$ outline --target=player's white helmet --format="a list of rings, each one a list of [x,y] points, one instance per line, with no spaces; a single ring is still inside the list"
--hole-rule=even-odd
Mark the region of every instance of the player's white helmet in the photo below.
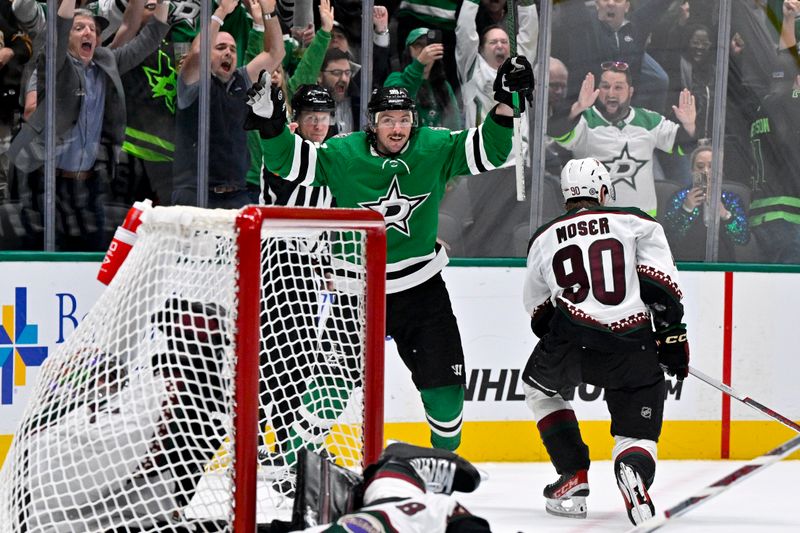
[[[583,159],[572,159],[563,168],[561,174],[561,187],[565,202],[574,198],[591,198],[599,200],[602,186],[606,186],[610,198],[615,200],[615,190],[608,171],[601,161],[593,158],[585,158]]]

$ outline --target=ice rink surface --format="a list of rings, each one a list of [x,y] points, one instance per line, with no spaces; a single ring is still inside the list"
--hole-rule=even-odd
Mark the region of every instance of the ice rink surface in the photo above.
[[[459,501],[473,513],[488,519],[494,533],[569,532],[623,532],[631,528],[619,490],[615,482],[610,461],[592,462],[589,473],[590,495],[587,499],[588,515],[584,520],[555,517],[545,512],[542,489],[558,477],[550,463],[482,463],[477,465],[490,476],[473,494],[457,494]],[[669,532],[787,532],[800,533],[800,499],[797,495],[797,481],[800,477],[800,461],[782,461],[766,468],[685,514],[670,521],[658,531]],[[733,472],[747,462],[743,461],[659,461],[655,481],[650,493],[659,513],[693,495],[706,486]]]

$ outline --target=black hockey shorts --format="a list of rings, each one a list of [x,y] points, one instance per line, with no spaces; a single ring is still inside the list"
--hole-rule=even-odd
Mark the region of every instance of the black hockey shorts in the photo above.
[[[451,385],[465,385],[465,372],[464,357],[457,322],[452,310],[448,290],[439,272],[434,277],[419,285],[401,292],[387,295],[387,334],[393,337],[401,357],[406,366],[411,372],[413,382],[418,390]]]
[[[650,350],[622,353],[609,353],[581,347],[549,333],[537,344],[523,372],[523,381],[552,397],[556,394],[569,397],[578,385],[586,383],[605,388],[605,398],[611,418],[611,435],[647,439],[657,441],[661,431],[665,393],[665,381],[655,350]]]

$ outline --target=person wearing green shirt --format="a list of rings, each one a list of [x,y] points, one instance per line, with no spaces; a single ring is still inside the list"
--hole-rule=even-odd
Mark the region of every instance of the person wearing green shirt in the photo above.
[[[401,86],[407,89],[411,98],[416,102],[421,125],[461,129],[463,125],[457,99],[451,86],[446,77],[443,64],[441,60],[444,54],[444,47],[441,43],[430,41],[428,27],[414,29],[407,38],[402,60],[405,67],[403,71],[391,73],[385,82],[385,86]]]

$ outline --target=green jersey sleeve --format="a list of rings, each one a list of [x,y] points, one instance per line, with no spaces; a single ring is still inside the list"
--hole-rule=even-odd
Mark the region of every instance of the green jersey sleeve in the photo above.
[[[450,161],[446,171],[450,178],[468,174],[472,175],[482,173],[500,167],[507,159],[511,149],[513,128],[499,124],[492,114],[489,114],[484,122],[478,127],[451,133],[452,138],[451,142]]]

